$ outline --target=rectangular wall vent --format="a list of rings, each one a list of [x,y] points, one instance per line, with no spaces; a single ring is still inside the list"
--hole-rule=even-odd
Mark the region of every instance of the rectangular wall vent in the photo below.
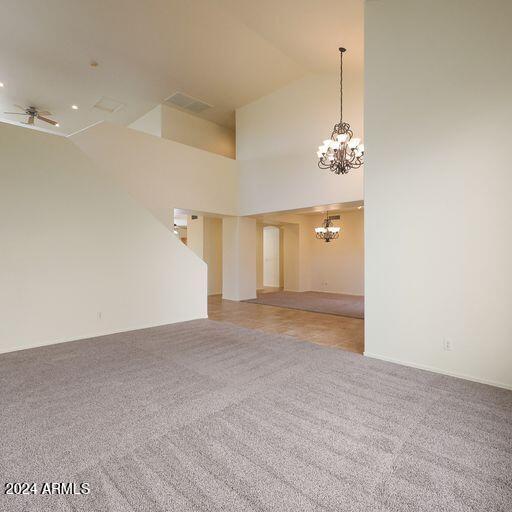
[[[114,113],[122,109],[126,105],[121,102],[111,98],[103,97],[98,100],[98,102],[92,106],[99,110],[110,113]]]
[[[176,92],[176,93],[168,97],[163,103],[172,106],[177,106],[184,109],[194,113],[199,113],[204,111],[212,107],[212,105],[192,97],[180,92]]]

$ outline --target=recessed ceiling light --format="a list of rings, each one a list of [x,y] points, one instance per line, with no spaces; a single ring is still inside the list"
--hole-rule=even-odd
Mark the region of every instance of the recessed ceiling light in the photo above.
[[[71,107],[73,110],[77,110],[80,108],[76,105],[72,105]]]
[[[4,87],[4,83],[2,82],[0,82],[0,87]]]
[[[56,127],[60,127],[60,124],[58,123],[54,126]]]

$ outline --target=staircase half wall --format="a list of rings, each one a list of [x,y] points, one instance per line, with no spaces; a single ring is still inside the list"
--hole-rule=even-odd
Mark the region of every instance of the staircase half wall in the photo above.
[[[178,208],[225,215],[238,215],[238,174],[235,160],[190,146],[144,133],[125,127],[108,123],[101,123],[72,136],[71,140],[98,165],[99,169],[133,196],[139,204],[147,208],[166,226],[172,225],[171,213],[174,208]]]
[[[76,339],[188,320],[207,316],[207,278],[206,265],[108,175],[98,169],[95,163],[69,139],[7,124],[0,124],[0,352],[4,352]],[[121,140],[114,136],[103,141],[115,151],[124,152],[123,158],[136,160],[128,137]],[[140,157],[139,163],[148,167],[159,159],[155,155],[153,159]],[[183,157],[183,173],[187,172],[189,160]],[[165,163],[160,163],[158,172],[164,172]],[[151,179],[146,188],[149,194]]]

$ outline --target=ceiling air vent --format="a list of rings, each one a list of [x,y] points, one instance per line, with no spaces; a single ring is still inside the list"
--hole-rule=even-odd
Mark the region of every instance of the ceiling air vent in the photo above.
[[[168,97],[164,102],[166,104],[172,106],[176,106],[194,113],[199,113],[213,107],[209,104],[180,92],[176,92],[176,93]]]
[[[93,108],[104,111],[104,112],[113,113],[117,112],[125,106],[123,103],[111,98],[103,97],[98,100],[98,101],[93,107]]]

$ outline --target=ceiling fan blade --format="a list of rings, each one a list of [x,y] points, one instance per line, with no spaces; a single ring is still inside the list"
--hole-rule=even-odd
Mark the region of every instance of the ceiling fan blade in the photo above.
[[[52,113],[48,111],[38,111],[38,115],[49,116],[47,115],[52,115]]]
[[[4,114],[16,115],[20,115],[24,116],[28,114],[24,113],[18,112],[4,112]]]
[[[51,124],[51,125],[55,126],[59,123],[58,122],[42,116],[40,115],[36,115],[37,119],[38,119],[44,122]]]
[[[29,116],[27,122],[28,125],[34,125],[34,116]]]
[[[24,113],[27,110],[26,107],[23,107],[17,104],[12,105],[19,109],[23,111]]]

